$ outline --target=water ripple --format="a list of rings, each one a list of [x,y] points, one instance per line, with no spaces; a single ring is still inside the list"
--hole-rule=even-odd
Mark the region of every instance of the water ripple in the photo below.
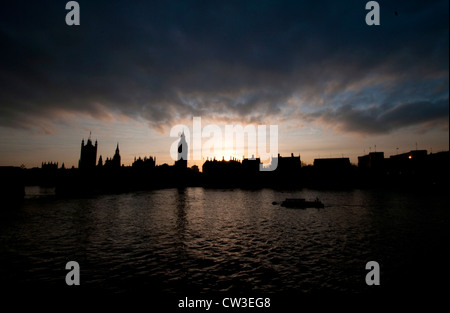
[[[233,190],[207,190],[200,188],[188,188],[183,190],[171,189],[82,199],[28,198],[19,210],[2,219],[0,238],[0,259],[5,266],[0,273],[5,278],[18,283],[39,282],[45,284],[59,284],[64,273],[64,264],[69,260],[76,260],[82,265],[84,284],[118,293],[134,288],[148,288],[168,292],[187,290],[206,292],[240,292],[244,291],[277,292],[289,291],[312,292],[319,290],[354,292],[364,289],[364,264],[371,259],[381,260],[389,273],[404,272],[414,265],[406,257],[425,257],[425,251],[440,256],[431,248],[447,242],[443,235],[448,224],[448,198],[438,198],[432,212],[423,209],[432,207],[416,195],[386,194],[381,200],[375,192],[361,191],[320,192],[307,190],[287,192],[268,190],[253,191]],[[292,210],[271,204],[287,197],[313,198],[318,195],[325,204],[325,209]],[[394,278],[390,281],[398,282],[404,277]]]

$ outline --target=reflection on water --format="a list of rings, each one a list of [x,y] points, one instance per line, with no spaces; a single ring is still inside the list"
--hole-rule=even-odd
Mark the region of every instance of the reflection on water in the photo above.
[[[397,192],[365,191],[326,191],[306,190],[285,192],[266,189],[254,191],[238,190],[211,190],[200,188],[188,188],[149,191],[80,199],[60,199],[53,197],[39,197],[37,193],[49,195],[41,190],[29,191],[23,205],[18,210],[1,212],[0,244],[1,278],[9,285],[50,286],[61,286],[66,273],[64,266],[70,259],[79,262],[82,272],[82,287],[116,293],[144,290],[172,293],[195,292],[265,292],[274,293],[291,292],[305,294],[321,292],[350,293],[366,293],[369,287],[365,285],[365,263],[371,260],[379,261],[382,271],[382,285],[384,289],[408,288],[417,281],[433,288],[435,268],[445,265],[448,240],[448,196],[436,195],[431,199],[417,194]],[[317,195],[325,205],[325,209],[288,209],[272,204],[288,197],[314,199]]]
[[[32,186],[25,186],[25,198],[28,199],[44,197],[49,196],[55,196],[55,187],[50,187]]]

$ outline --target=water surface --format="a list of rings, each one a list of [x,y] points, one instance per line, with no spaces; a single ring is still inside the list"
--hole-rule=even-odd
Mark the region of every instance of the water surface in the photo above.
[[[28,188],[25,202],[17,207],[3,209],[0,216],[0,256],[3,285],[38,288],[65,288],[65,263],[76,260],[81,266],[81,287],[93,291],[101,291],[110,294],[121,294],[141,291],[184,294],[271,294],[365,294],[374,291],[365,282],[365,264],[373,259],[381,266],[381,287],[388,292],[437,288],[441,279],[448,278],[448,195],[431,195],[401,191],[360,190],[330,191],[305,190],[281,191],[266,189],[253,191],[237,189],[223,190],[198,188],[170,189],[97,196],[89,198],[61,199],[54,197],[52,191]],[[290,209],[271,204],[288,197],[320,198],[325,205],[324,209]]]

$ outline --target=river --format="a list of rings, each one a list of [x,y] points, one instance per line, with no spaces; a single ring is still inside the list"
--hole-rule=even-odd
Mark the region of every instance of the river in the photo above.
[[[168,189],[104,195],[85,198],[56,198],[51,190],[27,187],[24,203],[0,211],[0,253],[2,285],[12,290],[62,290],[76,288],[113,296],[145,291],[146,294],[207,295],[216,297],[220,295],[285,294],[297,296],[320,295],[371,295],[377,287],[388,295],[403,291],[425,292],[438,289],[441,280],[448,280],[448,252],[449,198],[447,194],[376,190],[276,190],[208,189],[200,188]],[[320,198],[326,208],[288,209],[271,203],[294,197],[310,199]],[[80,286],[70,287],[65,284],[66,264],[75,260],[80,266]],[[365,279],[368,270],[364,267],[368,261],[376,261],[380,266],[380,286],[367,286]]]

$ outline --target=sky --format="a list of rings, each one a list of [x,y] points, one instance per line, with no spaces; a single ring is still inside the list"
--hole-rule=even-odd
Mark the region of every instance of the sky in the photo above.
[[[380,25],[366,25],[366,1],[285,1],[281,0],[199,1],[80,1],[80,25],[67,26],[66,21],[66,1],[15,1],[0,2],[0,166],[7,165],[33,167],[49,161],[77,167],[82,139],[91,136],[99,145],[98,156],[112,157],[118,142],[123,164],[130,166],[135,157],[155,156],[158,164],[175,162],[170,158],[170,147],[178,139],[169,135],[175,125],[185,125],[192,131],[194,117],[201,117],[202,127],[215,124],[222,129],[227,125],[278,125],[278,152],[282,155],[299,154],[304,163],[311,164],[315,158],[349,157],[352,163],[357,163],[357,157],[374,151],[384,151],[385,157],[418,148],[434,152],[449,150],[449,1],[380,1]],[[233,149],[216,154],[238,157]],[[203,159],[188,162],[201,166]]]

